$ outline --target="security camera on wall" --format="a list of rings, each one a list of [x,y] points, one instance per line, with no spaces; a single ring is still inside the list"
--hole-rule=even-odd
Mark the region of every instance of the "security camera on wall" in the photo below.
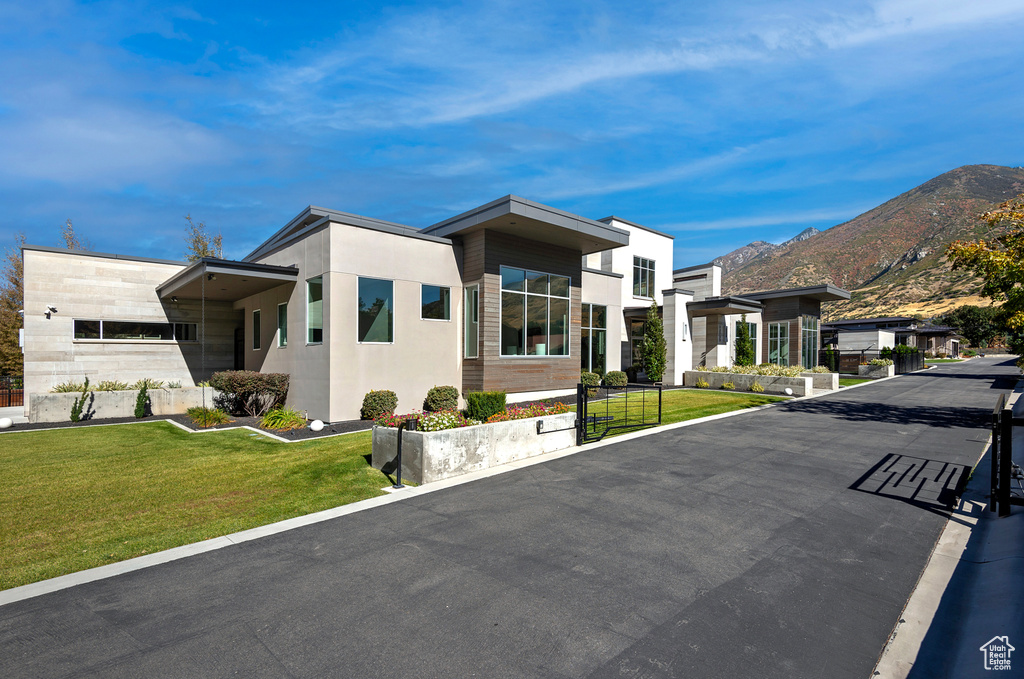
[[[52,313],[56,313],[57,309],[55,305],[49,304],[51,305],[47,305],[47,311]]]

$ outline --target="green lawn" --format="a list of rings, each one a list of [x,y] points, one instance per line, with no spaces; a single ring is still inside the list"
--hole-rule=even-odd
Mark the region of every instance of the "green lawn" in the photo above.
[[[932,359],[927,357],[924,361],[926,363],[951,363],[960,362],[964,359],[957,359],[953,358],[941,359],[936,358]]]
[[[370,431],[300,443],[283,444],[246,430],[190,434],[164,422],[0,434],[0,590],[208,539],[380,495],[392,481],[366,463],[372,447]],[[667,424],[783,400],[759,394],[695,390],[665,390],[662,423]],[[657,393],[648,395],[648,405],[656,409]],[[610,414],[623,405],[613,399]]]
[[[190,434],[165,422],[3,434],[0,443],[0,590],[195,542],[380,495],[390,481],[365,461],[372,447],[369,432],[291,444],[280,443],[246,430]]]
[[[872,380],[865,378],[839,378],[839,383],[840,387],[845,387],[872,381]]]
[[[783,398],[748,392],[736,392],[721,390],[672,389],[664,391],[662,402],[662,424],[669,424],[785,400]],[[640,416],[641,401],[649,417],[657,418],[658,392],[648,391],[642,401],[639,394],[629,394],[629,415],[632,421]],[[610,416],[622,421],[626,406],[626,399],[620,398],[609,399],[606,406],[604,401],[593,402],[588,411],[589,415]],[[609,436],[638,430],[638,428],[615,430]]]

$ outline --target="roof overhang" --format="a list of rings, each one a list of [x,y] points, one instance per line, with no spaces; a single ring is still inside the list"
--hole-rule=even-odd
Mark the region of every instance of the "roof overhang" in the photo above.
[[[820,302],[846,300],[851,299],[851,292],[829,284],[824,285],[769,291],[765,291],[749,293],[743,293],[744,298],[762,301],[770,299],[778,299],[794,297],[805,297],[815,299]]]
[[[687,311],[691,317],[702,317],[716,315],[752,314],[761,312],[763,307],[760,302],[743,297],[731,296],[712,297],[701,301],[687,303]]]
[[[297,280],[299,271],[297,267],[286,267],[211,258],[203,258],[189,265],[157,287],[158,296],[162,299],[176,298],[187,299],[202,299],[233,302]]]
[[[578,251],[583,255],[628,245],[629,241],[629,232],[598,221],[592,220],[545,205],[510,195],[428,227],[421,232],[426,235],[442,237],[460,236],[486,229]]]

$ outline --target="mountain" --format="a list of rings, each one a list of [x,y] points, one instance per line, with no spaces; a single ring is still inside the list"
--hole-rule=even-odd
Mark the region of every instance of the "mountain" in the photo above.
[[[831,304],[826,308],[826,318],[896,315],[934,316],[964,304],[988,305],[987,298],[980,297],[981,280],[967,272],[953,271],[944,254],[947,244],[958,239],[975,239],[987,236],[992,229],[976,216],[998,203],[1024,192],[1024,169],[987,165],[964,166],[941,175],[845,223],[805,236],[809,230],[777,247],[758,241],[719,258],[723,267],[723,288],[728,294],[830,283],[853,292],[853,300]]]
[[[780,244],[774,244],[763,241],[755,241],[714,260],[713,263],[723,267],[723,273],[727,273],[765,254],[788,246],[796,242],[805,240],[821,232],[813,227],[809,227],[793,238]]]

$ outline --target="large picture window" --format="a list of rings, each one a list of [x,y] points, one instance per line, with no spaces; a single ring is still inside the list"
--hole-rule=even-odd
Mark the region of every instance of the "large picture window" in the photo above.
[[[422,284],[421,287],[421,319],[426,320],[450,320],[450,298],[451,292],[449,287]]]
[[[479,287],[476,285],[465,287],[465,330],[464,334],[465,350],[465,358],[478,358],[479,331]]]
[[[650,298],[654,298],[655,282],[654,276],[655,272],[655,264],[654,260],[634,256],[633,261],[633,295],[639,297]]]
[[[370,278],[358,278],[358,342],[363,343],[393,343],[393,281]]]
[[[501,356],[569,356],[569,327],[570,281],[569,277],[501,266]]]
[[[757,351],[757,323],[747,322],[737,319],[735,327],[736,336],[738,337],[741,325],[741,324],[746,323],[748,329],[752,354],[756,361]]]
[[[607,310],[605,306],[586,304],[582,304],[581,334],[581,361],[583,370],[603,375],[606,371],[606,364],[607,348],[606,344],[607,326]]]
[[[814,368],[818,362],[819,330],[819,318],[811,316],[802,316],[801,339],[801,351],[802,367],[809,369]]]
[[[175,341],[180,342],[197,342],[197,323],[114,321],[75,319],[74,324],[74,339],[79,340]]]
[[[321,276],[307,280],[307,344],[319,344],[323,342],[323,280]]]
[[[789,366],[789,322],[782,322],[768,324],[769,336],[769,357],[768,362],[784,366]]]

